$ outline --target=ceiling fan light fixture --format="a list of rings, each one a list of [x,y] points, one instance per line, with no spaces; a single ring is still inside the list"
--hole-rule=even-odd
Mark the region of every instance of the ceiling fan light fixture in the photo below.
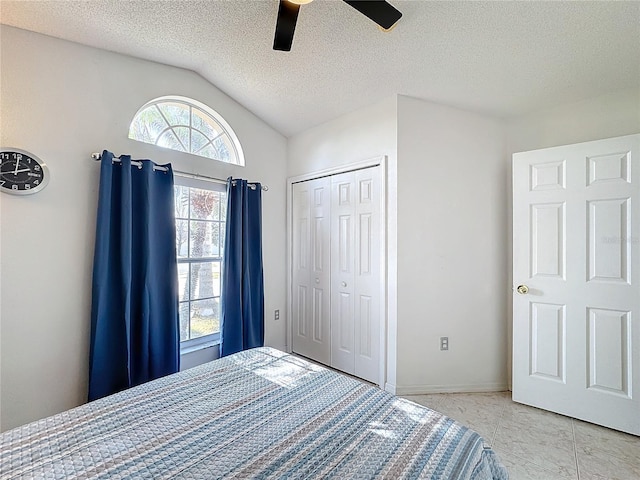
[[[280,51],[290,51],[291,49],[298,16],[301,6],[309,3],[313,0],[279,0],[278,14],[276,22],[273,49]],[[342,0],[347,4],[380,26],[383,31],[391,31],[398,21],[402,17],[402,13],[385,0]]]
[[[387,28],[381,27],[383,26],[378,25],[378,28],[383,32],[390,32],[395,29],[399,22],[395,22],[391,27]]]

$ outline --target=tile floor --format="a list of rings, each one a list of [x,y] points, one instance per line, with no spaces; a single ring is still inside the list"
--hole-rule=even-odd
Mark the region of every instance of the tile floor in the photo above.
[[[403,397],[438,411],[472,428],[483,436],[496,452],[509,471],[511,480],[640,480],[640,438],[513,402],[509,392],[496,393],[408,395]]]

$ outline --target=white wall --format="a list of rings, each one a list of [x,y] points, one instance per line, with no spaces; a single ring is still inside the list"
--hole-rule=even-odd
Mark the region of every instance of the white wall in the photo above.
[[[5,147],[18,147],[32,152],[47,162],[51,172],[51,182],[41,193],[25,197],[3,196],[1,206],[0,251],[2,296],[1,313],[1,429],[5,429],[67,409],[86,401],[92,264],[99,164],[89,159],[90,153],[105,148],[117,153],[130,153],[135,158],[150,158],[160,163],[172,162],[175,168],[225,178],[230,174],[266,183],[270,189],[263,196],[266,344],[284,349],[286,318],[273,322],[273,309],[285,310],[285,225],[286,139],[237,103],[193,72],[120,55],[4,26],[0,27],[1,53],[1,144]],[[234,129],[243,147],[246,158],[246,168],[228,165],[135,142],[127,138],[129,122],[139,107],[152,98],[172,94],[195,98],[217,110]]]
[[[507,382],[507,259],[506,255],[507,203],[504,125],[500,121],[461,110],[400,95],[398,104],[398,393],[442,391],[480,391],[505,389]],[[441,351],[438,340],[442,336],[449,336],[449,351]]]
[[[386,154],[395,161],[396,149],[396,126],[397,122],[396,105],[396,97],[392,96],[368,107],[350,113],[297,134],[289,138],[287,172],[288,176],[296,176],[363,160]]]
[[[518,152],[626,135],[640,132],[640,87],[624,90],[577,102],[562,105],[508,120],[508,140],[510,153]]]
[[[288,176],[291,177],[337,167],[380,156],[387,156],[387,175],[386,186],[387,204],[386,208],[387,222],[387,281],[388,285],[387,298],[387,359],[386,382],[393,391],[396,381],[396,320],[397,304],[396,300],[397,216],[397,176],[396,139],[397,115],[396,96],[348,114],[288,138]]]
[[[506,156],[504,127],[501,122],[467,112],[406,97],[399,96],[349,114],[289,138],[288,171],[290,176],[317,171],[380,155],[389,155],[388,202],[388,247],[389,281],[387,389],[399,393],[436,391],[504,389],[507,383],[507,259],[504,252],[506,245]],[[451,348],[447,353],[439,351],[439,336],[450,336]],[[474,291],[465,294],[462,284],[466,281],[474,282]]]
[[[553,108],[531,113],[527,115],[510,119],[507,123],[508,144],[509,192],[508,218],[509,222],[508,235],[509,285],[513,285],[512,272],[512,219],[511,160],[513,153],[632,134],[640,132],[640,87],[636,88],[613,92],[602,96],[557,106]],[[509,379],[511,383],[511,355],[512,321],[509,321]],[[508,309],[511,320],[512,304],[512,295],[508,299]]]

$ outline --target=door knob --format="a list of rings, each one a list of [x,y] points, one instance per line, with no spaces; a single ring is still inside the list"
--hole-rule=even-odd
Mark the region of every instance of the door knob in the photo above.
[[[316,278],[315,281],[316,284],[319,284],[320,283],[320,279],[318,278]]]
[[[523,295],[528,293],[529,292],[529,288],[525,285],[519,285],[516,290],[517,290],[518,293]]]
[[[341,286],[343,287],[347,287],[347,283],[343,281],[342,283],[341,281]]]

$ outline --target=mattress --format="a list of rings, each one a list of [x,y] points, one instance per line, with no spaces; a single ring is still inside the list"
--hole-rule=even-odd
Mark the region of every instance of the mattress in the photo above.
[[[271,348],[259,348],[240,353],[174,374],[3,433],[0,437],[0,479],[14,478],[203,479],[231,478],[244,479],[284,478],[289,479],[331,478],[338,479],[507,479],[507,472],[477,433],[437,412],[391,395],[365,383]]]

